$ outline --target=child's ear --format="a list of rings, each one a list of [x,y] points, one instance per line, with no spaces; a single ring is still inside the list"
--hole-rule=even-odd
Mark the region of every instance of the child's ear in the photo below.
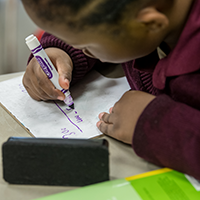
[[[137,13],[136,20],[141,23],[145,25],[148,31],[153,32],[158,32],[164,29],[168,26],[169,22],[167,16],[157,10],[156,8],[152,7],[147,7],[142,9]]]

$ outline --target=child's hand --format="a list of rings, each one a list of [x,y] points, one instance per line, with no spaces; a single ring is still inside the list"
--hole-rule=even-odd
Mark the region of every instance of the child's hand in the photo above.
[[[138,91],[127,91],[121,98],[114,106],[114,107],[109,110],[110,114],[104,112],[99,114],[99,118],[100,120],[101,121],[97,122],[97,126],[100,130],[103,133],[116,139],[124,142],[125,143],[131,144],[136,124],[141,114],[145,108],[145,107],[156,97],[152,95],[144,92]]]
[[[63,93],[57,89],[55,87],[51,82],[43,71],[42,69],[35,58],[32,58],[27,67],[23,79],[23,84],[29,94],[33,99],[38,100],[54,100],[58,99],[63,101],[65,97]],[[71,59],[63,50],[56,48],[47,48],[45,50],[47,54],[57,70],[59,75],[59,82],[60,86],[64,89],[68,89],[71,79],[71,77],[73,66]]]

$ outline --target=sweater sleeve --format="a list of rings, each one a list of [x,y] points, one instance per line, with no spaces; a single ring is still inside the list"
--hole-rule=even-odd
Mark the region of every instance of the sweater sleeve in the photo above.
[[[139,156],[158,165],[171,168],[192,176],[200,180],[200,122],[199,124],[200,118],[200,93],[199,89],[200,81],[200,75],[188,75],[186,76],[179,77],[170,82],[170,95],[163,94],[156,97],[146,108],[143,112],[138,121],[133,138],[133,142],[132,144],[135,151]]]
[[[73,48],[73,47],[67,44],[61,40],[50,34],[45,32],[42,37],[40,42],[44,49],[50,47],[56,47],[63,50],[64,51],[69,55],[72,60],[73,64],[73,69],[71,85],[72,85],[85,76],[85,74],[89,72],[99,60],[91,58],[85,55],[81,50]],[[28,62],[32,59],[33,55],[31,54],[29,58]]]

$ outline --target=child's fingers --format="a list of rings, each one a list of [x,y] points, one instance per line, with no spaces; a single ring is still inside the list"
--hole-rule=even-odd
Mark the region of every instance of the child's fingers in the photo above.
[[[111,114],[109,114],[104,112],[99,114],[99,118],[100,120],[105,122],[106,123],[112,123],[112,121],[111,116],[112,118]]]
[[[26,87],[27,91],[33,99],[38,100],[43,100],[43,101],[52,99],[56,100],[57,99],[63,100],[64,98],[64,96],[62,92],[55,88],[55,87],[49,80],[45,75],[40,81],[34,76],[29,82],[28,86]]]
[[[35,58],[32,58],[27,67],[23,79],[23,83],[29,94],[33,99],[38,100],[57,100],[55,99],[64,100],[64,97],[65,98],[63,93],[57,89],[55,87],[43,71],[39,64]],[[59,76],[59,83],[62,88],[67,89],[68,89],[70,84],[72,72],[73,67],[71,59],[67,54],[66,52],[57,48],[47,48],[45,50],[47,54],[56,68],[57,68]]]
[[[38,63],[35,58],[33,58],[28,65],[25,73],[23,79],[23,84],[31,97],[36,100],[49,100],[54,99],[54,100],[58,99],[63,100],[64,98],[64,97],[63,93],[56,89],[55,87],[48,78]]]
[[[114,136],[113,131],[113,124],[106,123],[103,121],[99,121],[98,123],[97,121],[97,126],[101,132],[112,137],[114,137],[113,134]]]
[[[112,107],[109,109],[109,113],[112,113],[113,109],[113,107]]]
[[[99,116],[100,121],[96,124],[100,131],[103,133],[112,137],[115,137],[113,125],[113,116],[114,115],[110,114],[103,112],[104,113],[100,113]]]

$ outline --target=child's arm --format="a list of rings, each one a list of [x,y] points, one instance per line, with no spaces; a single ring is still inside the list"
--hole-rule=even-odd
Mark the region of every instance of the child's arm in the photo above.
[[[111,111],[111,114],[100,115],[100,117],[103,122],[98,122],[99,128],[108,135],[128,143],[132,143],[135,152],[141,157],[160,166],[168,167],[190,175],[200,180],[200,118],[200,92],[199,88],[200,84],[200,74],[191,74],[173,78],[169,85],[170,96],[164,94],[151,99],[148,93],[140,94],[144,92],[137,92],[131,91],[125,94],[119,102],[115,105]],[[143,101],[142,97],[147,99],[146,104],[141,102]],[[138,98],[134,96],[138,94]],[[148,104],[148,99],[150,100]]]
[[[158,165],[168,167],[190,175],[200,180],[200,125],[199,121],[200,117],[200,112],[199,110],[184,103],[179,102],[172,100],[169,96],[165,95],[160,95],[153,101],[147,107],[145,112],[141,115],[136,127],[134,136],[133,141],[133,147],[137,154],[145,159]],[[183,91],[184,86],[178,88]],[[189,98],[185,97],[183,93],[183,98]],[[196,93],[197,97],[200,95]],[[195,96],[190,98],[196,98]]]
[[[75,49],[52,35],[45,33],[40,41],[47,54],[57,69],[60,76],[59,81],[60,85],[65,89],[69,89],[69,85],[73,84],[83,77],[86,73],[92,69],[97,60],[85,56],[81,50]],[[41,100],[58,99],[63,100],[64,96],[60,91],[56,89],[48,79],[37,62],[35,58],[31,54],[23,79],[23,83],[29,94],[33,98],[37,100]]]

